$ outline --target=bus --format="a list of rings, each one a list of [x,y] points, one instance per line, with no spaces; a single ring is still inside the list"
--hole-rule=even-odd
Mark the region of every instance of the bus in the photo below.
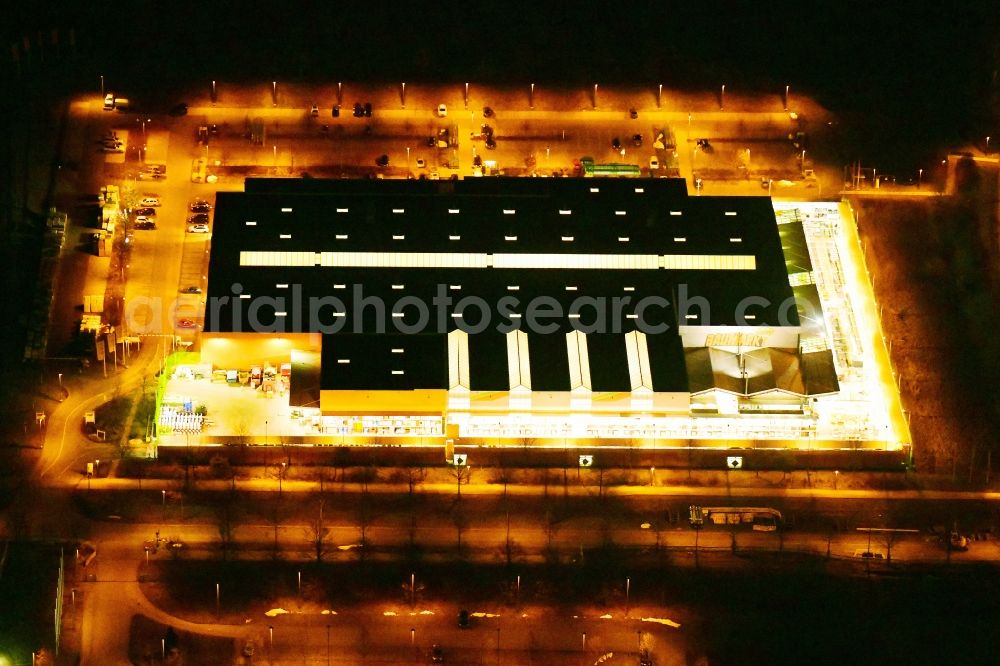
[[[586,157],[580,159],[581,173],[582,177],[641,177],[641,171],[639,165],[629,164],[619,164],[615,163],[607,164],[595,164],[592,158]]]

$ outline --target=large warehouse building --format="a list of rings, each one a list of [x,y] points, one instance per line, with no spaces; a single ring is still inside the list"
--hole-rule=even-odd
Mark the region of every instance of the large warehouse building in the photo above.
[[[807,417],[814,398],[838,393],[838,376],[801,224],[793,219],[778,221],[769,197],[689,197],[681,180],[492,178],[455,181],[325,180],[248,180],[244,192],[218,193],[200,359],[217,370],[286,365],[289,404],[316,435],[599,438],[641,437],[682,419],[774,415]]]

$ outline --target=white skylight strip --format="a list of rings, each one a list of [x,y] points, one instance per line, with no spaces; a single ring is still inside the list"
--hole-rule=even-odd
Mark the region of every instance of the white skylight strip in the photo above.
[[[401,208],[393,208],[392,211],[393,214],[401,214],[405,213],[405,209]]]
[[[489,268],[491,256],[484,253],[457,253],[387,252],[323,252],[320,265],[324,267],[390,268]]]
[[[346,240],[349,238],[348,234],[336,234],[335,237],[336,240]]]
[[[391,353],[399,354],[404,353],[404,349],[402,348],[391,348]]]
[[[449,208],[448,211],[449,214],[458,214],[460,213],[460,209],[454,208]]]
[[[514,253],[498,253],[494,254],[447,252],[432,253],[412,252],[306,252],[242,251],[240,255],[240,265],[246,267],[262,266],[277,267],[310,266],[356,268],[481,268],[514,269],[575,269],[642,270],[668,269],[679,270],[756,270],[756,260],[753,255],[709,255],[687,254],[665,255],[639,254]]]
[[[403,375],[405,371],[401,370],[393,370],[391,371],[392,375]]]
[[[516,241],[518,236],[514,235],[508,235],[504,237],[505,242],[506,241]]]
[[[619,242],[628,242],[630,241],[630,237],[626,236],[619,236],[618,239]]]
[[[626,211],[622,210],[616,210],[615,213],[616,216],[624,216],[628,213]]]
[[[574,236],[562,236],[561,239],[564,242],[570,242],[574,241]]]
[[[286,289],[290,286],[286,283],[277,283],[276,286],[277,289]]]
[[[737,212],[733,211],[726,211],[725,214],[725,216],[737,216]]]
[[[255,226],[257,225],[257,221],[245,221],[245,225],[248,226]]]
[[[506,215],[513,215],[517,212],[516,211],[515,209],[503,209],[503,214]]]
[[[350,209],[346,208],[336,208],[336,212],[339,213],[348,213]]]
[[[461,236],[459,235],[449,235],[449,240],[456,241],[461,239]]]
[[[282,207],[281,210],[282,213],[289,213],[293,212],[293,208],[289,207]]]
[[[756,270],[756,259],[754,255],[665,255],[660,257],[661,261],[660,267],[669,270]]]
[[[391,288],[394,290],[401,290],[405,288],[405,285],[401,284],[392,284]]]
[[[670,216],[680,216],[682,215],[682,211],[670,211]]]
[[[635,193],[644,193],[644,188],[640,187],[637,187],[633,189]]]
[[[728,240],[732,243],[740,243],[742,242],[742,238],[738,237],[732,237]]]
[[[405,240],[405,235],[401,234],[396,234],[392,236],[393,241],[394,240]]]
[[[589,188],[591,193],[599,193],[599,191],[600,191],[598,187],[592,187],[590,188]]]
[[[560,215],[570,215],[572,214],[572,210],[570,209],[560,209],[559,212]]]
[[[493,264],[494,268],[513,269],[600,269],[643,270],[657,269],[658,265],[658,255],[622,254],[493,254]]]
[[[337,360],[338,365],[339,364],[350,364],[350,359],[344,358],[342,358]]]
[[[290,239],[292,238],[291,234],[279,234],[279,239]]]

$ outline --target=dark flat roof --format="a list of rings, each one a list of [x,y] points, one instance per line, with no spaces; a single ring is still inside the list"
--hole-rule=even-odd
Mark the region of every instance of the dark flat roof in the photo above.
[[[341,331],[376,332],[374,313],[356,322],[354,285],[363,285],[362,296],[376,296],[391,304],[407,295],[430,301],[440,285],[461,287],[448,294],[458,298],[475,295],[495,304],[504,295],[515,295],[522,304],[539,295],[552,296],[565,308],[580,296],[628,298],[633,306],[645,296],[659,296],[683,304],[702,297],[712,306],[707,313],[697,306],[680,314],[698,315],[682,323],[704,325],[735,325],[737,304],[746,297],[764,297],[770,305],[753,307],[755,326],[777,325],[780,305],[791,293],[773,210],[767,197],[687,197],[681,184],[671,179],[488,178],[457,181],[321,180],[247,180],[247,193],[219,192],[213,231],[205,331],[247,330],[246,318],[233,320],[233,301],[245,308],[251,304],[235,298],[237,292],[254,297],[262,325],[274,324],[274,310],[290,312],[281,324],[286,331],[317,330],[314,322],[291,304],[295,284],[303,303],[324,296],[340,299],[348,316]],[[756,270],[712,270],[365,268],[350,266],[240,266],[242,251],[317,253],[321,252],[388,253],[573,254],[754,256]],[[660,313],[675,324],[677,314],[659,306],[647,314]],[[285,299],[272,306],[259,297]],[[574,323],[564,319],[557,324],[567,331]],[[445,329],[456,327],[448,310]]]
[[[647,335],[651,379],[655,391],[688,391],[688,365],[676,325],[736,325],[736,306],[745,297],[764,297],[770,305],[754,305],[752,325],[775,326],[782,300],[792,297],[773,209],[767,197],[687,197],[683,181],[669,179],[483,178],[448,181],[249,179],[244,192],[218,193],[212,240],[205,331],[324,332],[320,384],[323,389],[448,388],[447,332],[479,323],[483,313],[474,296],[485,302],[491,326],[468,335],[471,391],[509,391],[506,336],[494,326],[516,327],[527,320],[529,303],[546,296],[543,314],[556,305],[562,313],[535,319],[551,328],[550,334],[527,328],[532,390],[565,391],[571,387],[565,333],[582,326],[587,336],[593,390],[612,392],[631,390],[624,334],[638,327],[636,305],[651,296],[660,298],[642,312],[647,325],[667,324],[666,332]],[[754,256],[754,270],[636,268],[493,268],[495,256],[552,254],[543,261],[558,261],[558,255],[620,255],[630,263],[633,256],[711,255],[717,257]],[[350,253],[354,263],[385,253],[489,257],[490,267],[366,267],[352,265],[322,265],[324,253]],[[262,253],[280,265],[241,265],[241,253]]]

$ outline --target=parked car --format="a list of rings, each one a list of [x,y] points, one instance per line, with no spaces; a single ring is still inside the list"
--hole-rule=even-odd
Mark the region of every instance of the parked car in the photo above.
[[[649,159],[649,167],[650,171],[657,171],[659,168],[659,164],[657,156],[651,156]]]
[[[152,217],[139,215],[135,219],[135,225],[155,224],[155,221]]]
[[[208,213],[200,213],[189,216],[187,222],[194,224],[206,224],[210,221]]]
[[[421,169],[425,168],[426,166],[426,162],[423,158],[418,158],[416,161],[416,168]]]
[[[193,328],[196,326],[196,322],[189,318],[182,318],[177,321],[177,326],[181,328]]]
[[[188,225],[187,230],[188,233],[209,233],[209,225],[202,223],[197,223]]]
[[[212,207],[209,203],[203,200],[198,200],[191,203],[189,207],[190,211],[198,213],[206,213],[210,211]]]
[[[202,289],[197,286],[190,286],[181,290],[181,293],[188,294],[202,294]]]
[[[152,217],[156,215],[156,210],[151,207],[142,207],[134,210],[134,212],[137,216],[148,217]]]
[[[140,205],[144,207],[157,207],[161,206],[160,200],[156,197],[150,196],[146,196],[140,201]]]
[[[440,103],[437,108],[437,116],[443,118],[447,116],[447,107],[444,103]]]
[[[134,228],[138,230],[156,230],[156,223],[152,219],[146,218],[144,219],[135,221]]]

